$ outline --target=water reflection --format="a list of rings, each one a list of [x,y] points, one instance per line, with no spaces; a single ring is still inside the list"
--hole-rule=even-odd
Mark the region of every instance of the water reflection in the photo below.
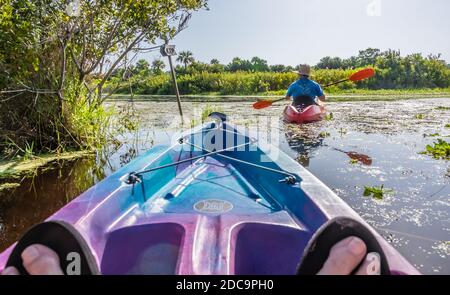
[[[309,128],[304,126],[294,125],[286,125],[285,139],[287,144],[291,150],[295,151],[296,155],[295,157],[297,161],[305,167],[310,167],[310,162],[311,154],[322,146],[324,141],[324,136],[320,132],[320,130],[310,126],[309,124]]]
[[[345,151],[337,148],[333,148],[334,150],[345,154],[351,159],[355,161],[367,166],[371,166],[372,164],[372,159],[370,156],[352,151]]]
[[[170,142],[171,132],[155,130],[149,126],[144,125],[135,132],[124,133],[114,142],[96,154],[89,157],[70,161],[64,161],[56,162],[50,167],[36,171],[35,176],[21,181],[21,185],[12,191],[6,191],[0,192],[0,252],[14,242],[29,228],[35,224],[43,221],[73,199],[138,156],[157,144]],[[1,180],[7,183],[8,180]]]
[[[37,176],[23,180],[21,186],[12,191],[0,193],[0,249],[2,250],[18,239],[29,227],[44,220],[81,193],[106,176],[101,166],[97,165],[97,160],[95,156],[82,159],[78,159],[74,161],[60,163],[56,163],[52,170],[48,170],[44,173],[37,173]]]

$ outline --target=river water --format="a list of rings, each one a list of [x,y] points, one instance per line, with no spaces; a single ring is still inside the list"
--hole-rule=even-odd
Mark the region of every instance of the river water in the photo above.
[[[231,115],[233,121],[258,131],[263,137],[269,135],[282,150],[302,164],[333,190],[377,230],[424,274],[450,274],[450,163],[419,153],[439,138],[450,141],[450,129],[444,126],[450,123],[450,99],[438,99],[406,100],[392,102],[374,101],[329,103],[326,110],[333,115],[331,120],[300,126],[285,124],[281,121],[282,105],[259,111],[253,110],[248,102],[214,103],[214,108]],[[0,193],[0,250],[4,249],[20,237],[27,228],[43,220],[75,197],[137,156],[155,145],[170,142],[173,134],[182,129],[177,114],[176,102],[119,101],[106,103],[112,107],[122,110],[134,110],[134,116],[140,120],[139,129],[120,135],[119,143],[91,157],[70,161],[55,163],[52,168],[21,181],[21,185],[13,191]],[[200,122],[199,114],[208,107],[206,103],[183,103],[186,125]],[[393,191],[380,199],[363,196],[364,186],[381,186]]]

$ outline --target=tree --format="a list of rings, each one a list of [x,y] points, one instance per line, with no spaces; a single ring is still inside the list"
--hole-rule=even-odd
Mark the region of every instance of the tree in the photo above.
[[[189,51],[183,51],[178,54],[178,56],[177,61],[183,64],[184,64],[184,68],[187,69],[188,65],[189,65],[195,62],[195,60],[193,56],[193,53]]]
[[[151,69],[152,67],[152,71],[155,75],[159,75],[162,74],[164,69],[166,66],[164,62],[161,60],[157,59],[153,61],[152,64]]]
[[[371,48],[367,48],[367,49],[359,51],[358,60],[359,63],[358,66],[363,67],[363,66],[374,65],[375,64],[377,59],[381,54],[381,50],[379,49]]]
[[[271,65],[270,67],[270,71],[273,72],[279,73],[284,72],[286,72],[286,66],[285,66],[281,64],[277,65]]]
[[[329,56],[322,58],[316,66],[317,68],[322,69],[336,69],[343,68],[343,61],[338,57],[332,57]]]
[[[134,75],[135,74],[148,75],[150,71],[150,65],[147,60],[141,59],[136,63],[136,64],[132,71]]]
[[[255,72],[268,72],[270,69],[266,60],[262,59],[258,57],[253,57],[251,60],[252,70]]]
[[[212,59],[210,62],[211,65],[216,65],[220,64],[220,61],[217,59]]]
[[[231,72],[244,71],[251,71],[253,66],[251,62],[247,60],[244,60],[238,57],[234,57],[236,58],[233,58],[232,62],[226,66],[226,69]]]
[[[218,61],[213,59],[210,64],[209,69],[210,72],[213,73],[220,73],[225,71],[225,66]]]
[[[127,68],[132,59],[128,59],[129,55],[142,52],[144,44],[154,44],[160,39],[169,40],[184,28],[193,11],[204,8],[207,0],[106,0],[102,1],[76,0],[77,13],[69,12],[66,0],[40,1],[16,0],[0,2],[0,143],[0,152],[6,146],[2,143],[12,140],[21,147],[34,140],[38,149],[47,151],[69,147],[86,148],[90,140],[98,138],[105,133],[99,126],[102,120],[95,116],[105,114],[100,105],[109,95],[104,95],[103,90],[107,81],[120,67]]]

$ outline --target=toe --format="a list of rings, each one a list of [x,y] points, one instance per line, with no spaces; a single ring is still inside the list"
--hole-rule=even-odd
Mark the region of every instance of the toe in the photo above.
[[[9,267],[5,268],[2,272],[1,275],[19,275],[19,271],[14,267]]]
[[[32,275],[62,275],[63,273],[60,266],[59,259],[58,255],[52,250],[42,245],[36,244],[30,246],[24,250],[22,254],[23,264],[26,270]]]
[[[359,265],[365,256],[367,250],[366,246],[362,240],[356,237],[350,237],[341,241],[332,247],[328,258],[324,265],[318,274],[323,275],[348,275],[352,273],[355,268]]]

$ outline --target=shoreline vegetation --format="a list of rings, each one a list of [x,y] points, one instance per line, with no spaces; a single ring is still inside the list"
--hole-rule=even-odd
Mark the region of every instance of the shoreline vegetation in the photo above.
[[[8,190],[12,190],[19,186],[22,179],[25,178],[34,176],[40,170],[51,166],[55,163],[62,161],[73,161],[80,158],[88,157],[93,155],[93,151],[76,151],[72,152],[67,152],[56,154],[43,154],[34,156],[28,159],[16,159],[0,161],[0,192]]]
[[[351,92],[344,91],[331,94],[325,93],[327,97],[327,102],[365,101],[371,101],[369,100],[379,101],[419,99],[436,98],[450,98],[450,87],[443,89],[433,89],[411,90],[358,90]],[[253,102],[258,100],[275,99],[283,97],[285,93],[269,92],[264,93],[258,93],[250,95],[222,95],[218,93],[208,93],[192,95],[180,95],[182,101],[195,102]],[[127,94],[113,94],[105,101],[109,102],[118,101],[128,101],[132,100],[141,102],[150,101],[162,102],[175,101],[176,95],[149,95]]]
[[[323,85],[329,84],[346,79],[356,72],[365,68],[374,68],[376,75],[370,79],[356,82],[349,81],[323,89],[328,95],[369,94],[400,94],[449,92],[450,86],[450,65],[441,58],[441,54],[424,56],[420,54],[401,55],[400,51],[392,50],[382,51],[378,49],[369,48],[359,51],[358,55],[346,59],[327,57],[322,58],[319,63],[313,66],[312,79]],[[250,61],[237,57],[227,64],[221,64],[216,58],[207,63],[195,60],[192,52],[184,51],[179,53],[178,59],[180,63],[176,68],[178,87],[182,95],[221,95],[225,96],[250,95],[283,96],[288,88],[299,77],[295,72],[299,67],[281,65],[269,65],[267,61],[259,57],[253,57]],[[171,95],[175,94],[172,80],[169,73],[163,71],[165,67],[164,63],[155,61],[150,65],[146,60],[142,59],[133,66],[127,70],[119,69],[112,74],[105,87],[105,93],[132,95]]]
[[[110,130],[116,130],[116,126],[111,126],[112,119],[120,115],[103,107],[105,87],[113,72],[121,68],[128,69],[134,61],[128,57],[133,53],[145,51],[148,44],[165,44],[186,28],[193,12],[207,8],[206,0],[197,0],[95,1],[81,0],[75,5],[66,1],[4,1],[0,3],[0,69],[0,160],[23,158],[28,155],[61,153],[74,150],[96,150],[115,140]]]

